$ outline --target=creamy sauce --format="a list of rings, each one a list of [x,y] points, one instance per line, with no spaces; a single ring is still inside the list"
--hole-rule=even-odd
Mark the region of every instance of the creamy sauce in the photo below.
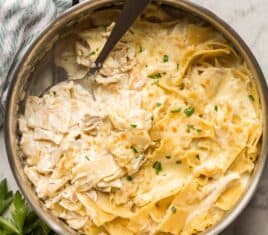
[[[151,6],[146,13],[123,38],[113,51],[96,77],[95,103],[88,91],[74,82],[69,82],[58,84],[42,97],[28,97],[25,112],[19,119],[19,124],[22,135],[19,145],[25,157],[25,173],[33,185],[37,195],[44,202],[44,206],[81,234],[96,235],[104,234],[119,235],[167,234],[181,235],[196,234],[205,230],[220,220],[226,212],[232,209],[242,196],[246,188],[258,156],[259,142],[262,132],[261,112],[258,94],[250,72],[241,58],[235,54],[228,42],[215,30],[189,19],[173,20],[164,12]],[[97,27],[74,31],[78,39],[71,41],[64,46],[56,61],[58,65],[64,67],[72,79],[81,78],[94,61],[101,49],[114,24],[108,25],[97,23],[104,13],[96,13],[93,19]],[[149,22],[151,14],[160,19],[160,23]],[[119,13],[113,10],[110,14],[112,18]]]

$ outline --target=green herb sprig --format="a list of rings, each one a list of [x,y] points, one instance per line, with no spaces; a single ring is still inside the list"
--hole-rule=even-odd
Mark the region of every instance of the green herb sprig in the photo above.
[[[187,117],[188,117],[192,116],[195,111],[195,108],[193,107],[189,107],[185,109],[184,112]]]
[[[138,151],[135,146],[131,145],[133,146],[130,146],[130,147],[134,153],[138,153]]]
[[[155,79],[159,79],[163,76],[159,73],[155,73],[155,74],[148,75],[148,78]]]
[[[169,61],[169,59],[168,55],[165,54],[163,57],[163,62],[165,63]]]
[[[0,182],[0,234],[3,235],[56,235],[56,233],[51,230],[44,222],[40,220],[37,216],[29,207],[19,191],[14,194],[8,188],[6,178]],[[4,215],[7,210],[11,210],[11,214],[9,217]]]
[[[250,100],[254,102],[255,100],[255,99],[253,95],[250,95],[248,96]]]
[[[172,206],[171,209],[172,213],[175,214],[177,210],[175,206]]]
[[[154,168],[157,175],[162,171],[162,166],[161,162],[157,161],[155,163],[154,161],[153,168]]]
[[[173,113],[179,113],[181,110],[181,108],[176,108],[178,109],[174,109],[169,112]]]

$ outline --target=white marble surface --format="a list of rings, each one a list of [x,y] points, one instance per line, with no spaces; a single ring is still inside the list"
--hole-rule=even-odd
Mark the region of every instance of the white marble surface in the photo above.
[[[268,77],[268,0],[194,0],[192,1],[210,9],[227,22],[240,34],[252,50],[260,64],[267,79]],[[239,217],[227,230],[222,233],[222,235],[268,235],[268,166],[264,173],[256,194],[249,205]],[[1,153],[0,158],[0,178],[7,177],[12,188],[17,189],[16,184],[13,178],[6,158],[6,154],[4,146],[4,142],[3,133],[0,133],[0,149]]]

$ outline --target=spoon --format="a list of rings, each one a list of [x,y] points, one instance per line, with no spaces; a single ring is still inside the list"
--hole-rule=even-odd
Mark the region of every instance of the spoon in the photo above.
[[[92,96],[93,100],[96,100],[94,93],[93,86],[93,78],[96,73],[101,69],[103,64],[110,53],[115,46],[132,25],[137,18],[143,11],[148,4],[149,4],[151,0],[126,0],[125,4],[121,13],[114,27],[103,48],[97,58],[94,64],[84,76],[84,77],[80,79],[70,80],[79,84],[88,90]],[[56,84],[62,82],[63,78],[59,79],[56,79],[51,86],[48,87],[42,94],[43,94]],[[68,73],[62,71],[61,75],[65,74],[65,78]]]

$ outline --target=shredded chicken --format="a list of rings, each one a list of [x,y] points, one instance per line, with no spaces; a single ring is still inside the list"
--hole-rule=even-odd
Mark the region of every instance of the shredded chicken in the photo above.
[[[21,133],[19,145],[26,175],[45,207],[81,234],[92,235],[150,235],[157,234],[190,235],[200,233],[220,221],[224,214],[235,206],[245,190],[258,157],[262,128],[261,111],[257,89],[247,66],[239,56],[233,56],[234,50],[224,38],[214,29],[187,18],[174,21],[163,11],[154,6],[150,6],[147,10],[124,36],[112,51],[95,78],[94,91],[97,101],[93,100],[88,90],[72,81],[60,83],[52,88],[42,97],[29,96],[26,102],[25,112],[19,116],[18,122]],[[114,26],[114,22],[119,11],[113,10],[109,20],[109,12],[95,13],[90,22],[94,27],[90,28],[75,29],[56,49],[58,53],[55,63],[64,68],[71,79],[82,78],[95,61]],[[96,21],[101,18],[102,25]]]

